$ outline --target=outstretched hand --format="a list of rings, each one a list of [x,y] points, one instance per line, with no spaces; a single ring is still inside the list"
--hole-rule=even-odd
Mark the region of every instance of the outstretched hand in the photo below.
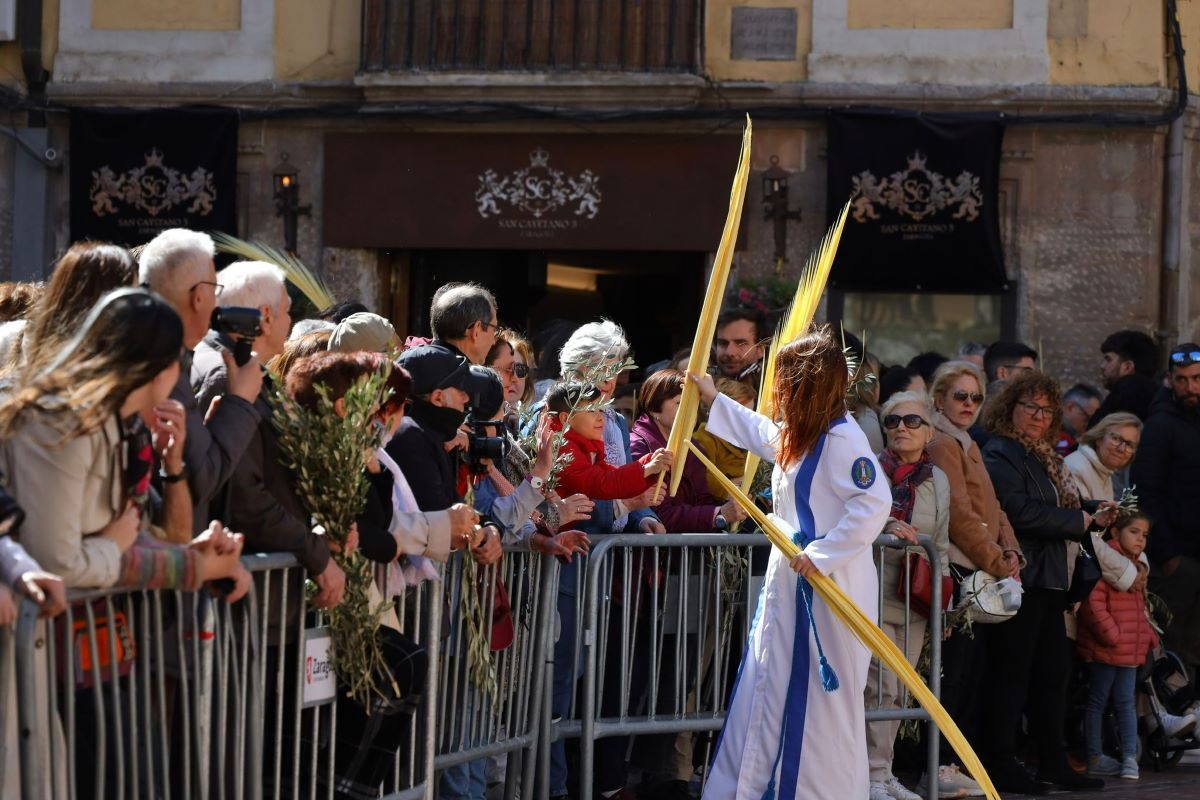
[[[718,393],[715,384],[714,378],[710,375],[706,373],[699,374],[689,373],[687,377],[697,387],[701,400],[707,405],[711,405],[715,400]]]

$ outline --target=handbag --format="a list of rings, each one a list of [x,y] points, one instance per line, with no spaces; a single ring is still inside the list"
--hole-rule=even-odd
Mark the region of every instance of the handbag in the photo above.
[[[905,553],[901,566],[896,589],[896,597],[902,601],[907,597],[910,607],[923,617],[928,618],[932,607],[932,590],[933,574],[929,560],[922,553],[909,551]],[[940,576],[941,584],[941,611],[946,612],[953,598],[954,580],[950,575]]]
[[[101,598],[90,602],[93,613],[95,641],[95,651],[92,647],[92,637],[89,633],[86,603],[77,603],[69,627],[64,616],[54,622],[57,633],[58,676],[65,685],[69,680],[77,690],[92,688],[96,682],[95,669],[99,668],[99,681],[107,682],[116,677],[125,677],[130,673],[137,654],[137,646],[131,633],[125,613],[115,607],[110,619],[105,600]],[[67,641],[72,643],[72,659],[67,663]],[[115,649],[115,663],[112,657]]]
[[[1003,622],[1014,616],[1020,608],[1023,590],[1020,582],[1012,578],[999,579],[984,570],[976,570],[965,577],[960,584],[958,605],[965,607],[965,615],[973,623],[982,623],[989,624]]]
[[[1070,585],[1067,592],[1066,599],[1068,607],[1077,602],[1082,602],[1088,598],[1097,582],[1102,578],[1102,572],[1097,559],[1091,549],[1091,536],[1085,536],[1084,541],[1080,543],[1078,552],[1076,556]]]

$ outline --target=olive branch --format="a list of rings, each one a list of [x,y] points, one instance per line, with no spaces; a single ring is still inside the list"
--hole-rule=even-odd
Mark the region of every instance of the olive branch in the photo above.
[[[293,471],[295,491],[304,506],[338,550],[332,557],[345,574],[345,588],[341,604],[327,612],[333,641],[332,663],[339,680],[346,684],[348,694],[370,715],[375,697],[389,699],[379,684],[389,685],[391,696],[399,696],[399,689],[381,651],[377,631],[387,603],[372,607],[370,597],[373,580],[371,564],[358,550],[346,556],[346,542],[352,525],[365,506],[369,487],[365,476],[364,456],[380,447],[381,434],[371,423],[392,391],[386,387],[390,361],[384,368],[358,381],[343,395],[344,416],[337,416],[326,385],[316,384],[317,409],[311,412],[291,400],[275,380],[270,395],[273,423],[278,433],[284,464]]]

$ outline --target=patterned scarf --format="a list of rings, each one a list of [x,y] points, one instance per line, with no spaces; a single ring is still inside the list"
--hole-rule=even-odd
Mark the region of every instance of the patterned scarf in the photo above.
[[[147,506],[154,461],[152,433],[143,420],[140,414],[134,414],[122,423],[122,437],[126,450],[124,483],[129,498],[144,512]]]
[[[1059,506],[1063,508],[1081,509],[1081,501],[1078,487],[1074,478],[1065,466],[1062,456],[1057,453],[1053,444],[1043,439],[1034,440],[1014,430],[1006,434],[1017,441],[1042,464],[1055,487],[1059,497]]]
[[[904,463],[889,449],[885,448],[879,456],[879,462],[891,484],[892,498],[891,517],[907,523],[911,523],[917,487],[932,476],[933,463],[927,451],[923,451],[919,459],[914,463]]]

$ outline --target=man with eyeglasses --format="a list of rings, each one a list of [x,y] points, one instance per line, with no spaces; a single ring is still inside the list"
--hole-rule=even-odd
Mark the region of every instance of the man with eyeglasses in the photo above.
[[[263,372],[256,357],[240,368],[228,357],[228,389],[221,403],[209,414],[209,408],[199,404],[190,382],[194,350],[206,336],[221,286],[217,283],[214,259],[215,247],[208,234],[182,229],[169,229],[159,234],[144,247],[139,255],[139,274],[142,285],[163,296],[178,313],[183,323],[185,352],[181,356],[180,378],[170,397],[182,403],[186,411],[185,467],[181,476],[163,476],[166,481],[186,478],[194,505],[193,530],[198,533],[210,524],[210,505],[244,454],[261,417],[253,405],[262,386]]]
[[[1151,562],[1150,590],[1162,598],[1174,617],[1165,634],[1165,645],[1180,655],[1194,673],[1200,662],[1200,517],[1193,506],[1200,486],[1200,344],[1186,343],[1171,349],[1168,359],[1170,387],[1162,389],[1153,402],[1133,465],[1131,479],[1136,486],[1140,507],[1154,520],[1146,552]]]
[[[1101,398],[1099,390],[1087,384],[1077,383],[1063,394],[1061,407],[1062,427],[1055,448],[1059,455],[1064,457],[1078,449],[1078,440],[1088,428],[1088,421],[1100,406]]]
[[[448,283],[437,290],[432,299],[430,314],[431,327],[435,343],[444,345],[466,357],[472,364],[483,365],[489,352],[496,342],[501,329],[498,323],[495,297],[485,287],[472,283]]]

